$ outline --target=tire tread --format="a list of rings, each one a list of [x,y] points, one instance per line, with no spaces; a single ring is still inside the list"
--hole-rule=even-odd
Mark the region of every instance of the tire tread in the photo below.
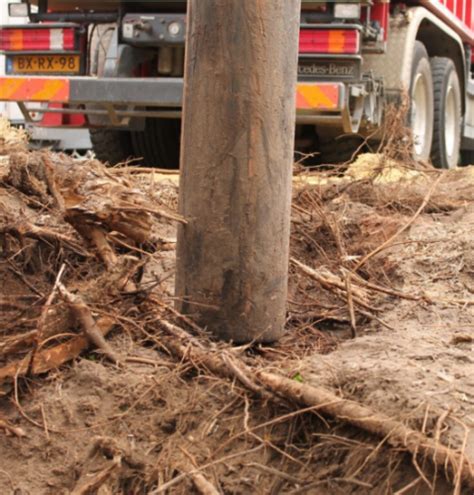
[[[446,75],[451,71],[456,71],[454,64],[451,59],[444,57],[432,57],[430,61],[431,65],[433,81],[434,107],[434,118],[433,137],[431,153],[431,162],[437,167],[444,168],[448,168],[444,154],[442,133],[444,125],[444,118],[445,106],[443,101],[444,97]]]

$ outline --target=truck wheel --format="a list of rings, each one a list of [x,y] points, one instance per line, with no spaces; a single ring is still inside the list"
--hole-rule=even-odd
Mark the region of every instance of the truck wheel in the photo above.
[[[455,66],[451,59],[440,57],[433,57],[431,60],[431,68],[433,77],[434,95],[434,124],[431,156],[432,162],[436,167],[447,169],[456,167],[459,161],[461,133],[461,120],[462,116],[461,101],[461,90],[459,80]]]
[[[427,52],[423,43],[417,41],[415,42],[410,85],[410,109],[409,122],[413,137],[413,155],[415,159],[425,161],[429,159],[431,148],[433,132],[433,120],[434,116],[433,101],[433,82],[430,62]]]
[[[144,130],[139,132],[131,132],[131,141],[135,156],[143,158],[144,165],[152,167],[154,166],[169,169],[179,169],[180,143],[180,120],[174,119],[165,119],[147,118]]]
[[[470,165],[474,165],[474,150],[461,150],[461,164],[464,166]]]
[[[130,136],[130,132],[98,129],[89,129],[89,132],[93,150],[97,158],[101,161],[114,165],[125,161],[134,155]]]
[[[90,128],[89,132],[93,150],[97,158],[102,161],[111,165],[126,161],[126,160],[134,155],[130,136],[130,132],[97,128]],[[91,40],[91,74],[99,77],[103,77],[106,54],[114,32],[115,24],[106,24],[97,26],[93,33]],[[89,116],[89,122],[98,126],[106,124],[107,120],[102,117],[94,116]]]

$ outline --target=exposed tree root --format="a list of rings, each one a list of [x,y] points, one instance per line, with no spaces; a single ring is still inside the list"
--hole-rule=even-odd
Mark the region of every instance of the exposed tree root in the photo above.
[[[8,422],[4,420],[0,419],[0,429],[3,429],[11,434],[12,434],[18,437],[24,437],[27,435],[26,434],[22,428],[16,427],[12,425]]]
[[[329,390],[292,380],[283,376],[260,369],[252,369],[239,360],[239,373],[235,375],[235,370],[228,366],[223,351],[209,352],[193,344],[191,335],[184,341],[185,330],[160,320],[159,324],[174,337],[162,341],[180,360],[186,359],[195,366],[203,366],[215,373],[225,377],[235,377],[245,386],[255,378],[275,396],[284,398],[305,406],[313,406],[319,413],[327,415],[385,439],[388,444],[408,452],[417,457],[425,458],[442,470],[446,470],[455,481],[458,477],[468,486],[474,488],[474,467],[465,455],[432,440],[422,433],[405,426],[400,422],[356,402],[339,397]],[[238,378],[241,373],[246,375],[245,379]],[[250,390],[255,393],[253,385]],[[236,357],[233,363],[237,363]]]
[[[38,350],[30,368],[30,374],[37,375],[58,368],[65,363],[77,357],[90,346],[90,341],[88,337],[84,336],[78,336],[70,339],[66,342],[50,348],[42,350]],[[31,360],[30,355],[20,360],[12,362],[0,369],[0,383],[6,379],[18,376],[25,376],[28,371],[28,367]],[[115,324],[115,320],[109,317],[102,317],[97,321],[96,326],[102,336],[106,336],[113,328]]]

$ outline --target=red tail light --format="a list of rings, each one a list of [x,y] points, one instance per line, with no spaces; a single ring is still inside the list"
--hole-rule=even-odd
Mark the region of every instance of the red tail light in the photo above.
[[[318,54],[322,53],[335,54],[354,54],[359,52],[360,42],[360,32],[354,29],[336,29],[332,30],[328,29],[301,29],[300,36],[299,50],[300,54]]]
[[[76,50],[76,37],[74,28],[52,27],[43,27],[28,28],[12,27],[4,27],[0,28],[0,51],[10,52],[19,51],[56,51]]]

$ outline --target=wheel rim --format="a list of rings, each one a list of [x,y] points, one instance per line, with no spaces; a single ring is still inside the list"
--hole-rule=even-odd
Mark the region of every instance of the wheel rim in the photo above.
[[[452,157],[455,151],[457,134],[457,113],[456,95],[452,83],[450,83],[447,89],[445,111],[445,122],[444,135],[446,151],[448,157]]]
[[[422,156],[426,148],[426,137],[428,125],[428,84],[423,74],[417,74],[413,87],[411,109],[411,125],[414,143],[414,149],[416,156]]]

